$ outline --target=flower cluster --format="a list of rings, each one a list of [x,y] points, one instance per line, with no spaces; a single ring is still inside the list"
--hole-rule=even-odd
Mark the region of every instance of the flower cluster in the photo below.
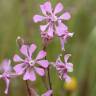
[[[6,59],[1,63],[0,68],[1,73],[0,75],[0,79],[3,79],[5,81],[6,85],[5,94],[8,94],[8,90],[10,82],[10,79],[15,77],[23,75],[23,80],[29,81],[28,80],[32,81],[36,81],[36,74],[37,74],[42,77],[46,76],[46,72],[47,70],[49,74],[49,69],[52,64],[46,59],[47,53],[44,48],[40,50],[36,57],[32,56],[36,53],[34,53],[37,47],[35,43],[34,45],[33,43],[31,44],[23,44],[21,45],[19,51],[20,51],[20,55],[16,54],[13,56],[13,60],[16,64],[12,69],[11,65],[10,67],[11,61]],[[62,4],[60,3],[57,4],[55,8],[56,9],[53,9],[50,1],[48,1],[41,5],[40,4],[40,8],[43,14],[43,16],[39,15],[35,15],[33,18],[33,19],[35,23],[43,21],[47,22],[46,23],[45,25],[40,25],[41,37],[43,41],[44,45],[43,47],[47,47],[49,43],[55,36],[59,38],[60,39],[62,52],[65,52],[62,50],[65,50],[64,46],[68,39],[68,38],[73,36],[73,33],[69,32],[68,30],[68,26],[64,24],[64,21],[66,21],[70,20],[71,16],[69,12],[65,12],[61,15],[59,17],[59,12],[60,14],[63,10],[64,9]],[[64,62],[62,62],[61,57],[62,56],[58,56],[57,60],[54,62],[54,66],[61,80],[65,80],[65,82],[70,82],[71,78],[68,74],[68,72],[72,72],[73,70],[73,64],[67,61],[71,55],[70,54],[66,54],[64,57]],[[40,96],[53,96],[53,91],[51,87],[45,92],[45,93]],[[49,79],[49,85],[51,84]],[[47,75],[50,76],[50,74]],[[29,96],[31,96],[30,94]],[[30,88],[29,89],[30,91]]]
[[[69,20],[70,20],[71,16],[69,12],[65,12],[60,16],[57,15],[61,12],[62,12],[63,8],[63,5],[60,3],[57,4],[55,8],[56,9],[53,9],[50,1],[45,2],[44,4],[40,5],[40,8],[43,14],[43,16],[39,15],[35,15],[33,18],[33,19],[35,23],[43,21],[46,21],[47,24],[43,25],[40,25],[41,36],[46,43],[46,39],[48,43],[50,40],[51,39],[55,36],[59,37],[61,43],[62,49],[63,51],[64,49],[64,45],[66,42],[68,38],[73,36],[73,33],[70,33],[68,30],[68,26],[67,26],[62,22]]]
[[[67,11],[62,14],[63,15],[58,16],[59,13],[63,11],[63,9],[64,9],[62,4],[60,3],[57,4],[55,8],[56,9],[53,9],[50,1],[45,2],[44,4],[40,5],[40,8],[43,14],[43,16],[39,15],[35,15],[33,18],[33,20],[35,23],[43,21],[45,21],[48,23],[44,25],[40,25],[41,36],[43,40],[44,43],[45,41],[45,44],[48,44],[50,40],[53,40],[51,39],[55,36],[59,38],[60,39],[61,47],[62,50],[65,50],[64,46],[68,39],[68,38],[73,36],[73,33],[69,32],[68,30],[68,26],[63,23],[65,21],[66,21],[70,20],[71,16],[69,12],[67,12]],[[58,71],[60,79],[64,79],[66,81],[70,81],[71,78],[67,75],[68,72],[72,72],[73,70],[73,65],[72,63],[68,63],[67,61],[70,55],[71,54],[68,54],[64,56],[64,61],[65,59],[64,63],[61,61],[60,56],[57,58],[55,66],[57,71]]]

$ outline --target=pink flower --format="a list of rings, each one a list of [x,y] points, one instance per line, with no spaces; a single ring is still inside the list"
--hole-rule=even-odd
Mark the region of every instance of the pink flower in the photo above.
[[[63,34],[60,34],[60,31],[58,34],[59,40],[60,38],[61,46],[62,50],[65,50],[64,47],[65,44],[69,38],[70,36],[71,38],[74,34],[75,33],[71,33],[66,30],[66,32],[65,30]]]
[[[40,51],[35,59],[32,58],[33,54],[36,49],[37,48],[35,44],[30,44],[32,45],[22,45],[21,49],[20,47],[20,52],[26,57],[23,59],[19,56],[16,54],[13,58],[14,61],[19,63],[18,64],[18,65],[15,66],[14,69],[18,75],[24,74],[23,79],[24,80],[28,80],[35,81],[36,80],[36,76],[35,73],[36,73],[41,76],[44,76],[45,72],[44,73],[44,68],[45,70],[48,66],[49,65],[48,60],[44,60],[42,59],[46,56],[46,52],[42,50]]]
[[[52,90],[48,90],[48,91],[41,95],[42,96],[51,96],[52,94]]]
[[[40,22],[45,20],[47,23],[46,25],[41,25],[40,28],[42,32],[48,31],[47,32],[50,37],[53,37],[55,33],[56,35],[58,33],[56,29],[58,28],[58,26],[62,28],[63,30],[67,30],[68,29],[66,25],[62,23],[64,22],[61,21],[68,20],[72,17],[71,16],[69,12],[64,12],[61,16],[57,16],[57,14],[61,12],[63,9],[63,5],[60,3],[57,4],[54,10],[53,9],[51,5],[51,2],[49,1],[45,2],[44,4],[40,5],[41,10],[43,14],[43,16],[37,15],[34,16],[33,19],[35,23]]]
[[[10,66],[11,62],[11,61],[6,59],[1,63],[0,68],[0,72],[3,74],[0,74],[0,78],[4,80],[6,84],[5,94],[8,94],[8,90],[10,82],[10,79],[15,76],[17,75],[14,73],[12,73],[12,67]]]
[[[61,61],[60,57],[60,55],[56,61],[56,68],[59,74],[60,79],[62,80],[63,79],[67,82],[69,82],[71,79],[69,75],[68,76],[68,72],[72,72],[73,70],[73,64],[69,62],[68,61],[68,60],[71,55],[70,54],[66,54],[64,57],[64,62]]]

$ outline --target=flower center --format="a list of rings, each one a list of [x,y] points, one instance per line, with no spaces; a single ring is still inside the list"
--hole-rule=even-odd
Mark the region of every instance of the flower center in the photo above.
[[[57,16],[56,16],[53,14],[51,18],[52,21],[56,22],[57,20]]]
[[[35,62],[34,60],[30,60],[29,63],[30,66],[34,66]]]
[[[47,19],[48,21],[49,22],[56,22],[57,20],[57,15],[56,17],[53,13],[52,15],[49,15]]]

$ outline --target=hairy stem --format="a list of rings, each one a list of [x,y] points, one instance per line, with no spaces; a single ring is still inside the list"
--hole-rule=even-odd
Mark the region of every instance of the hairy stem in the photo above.
[[[28,84],[28,81],[26,79],[26,84],[28,95],[29,96],[31,96],[31,92]]]

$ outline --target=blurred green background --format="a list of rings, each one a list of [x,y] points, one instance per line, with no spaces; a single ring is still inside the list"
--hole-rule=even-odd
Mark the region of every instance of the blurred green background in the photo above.
[[[64,86],[61,86],[65,83],[64,82],[59,80],[56,73],[54,69],[53,68],[51,76],[52,75],[51,79],[53,84],[52,84],[54,91],[55,96],[69,96],[67,95],[74,96],[96,96],[96,0],[56,0],[52,0],[53,3],[53,7],[59,1],[63,3],[65,10],[69,11],[72,15],[72,19],[66,23],[70,26],[69,27],[70,32],[74,32],[74,36],[68,42],[65,47],[66,49],[66,53],[71,53],[72,55],[71,60],[74,65],[74,71],[71,75],[76,78],[78,83],[76,90],[70,94],[66,94],[66,90],[64,90]],[[21,36],[22,37],[28,42],[35,42],[38,46],[37,53],[42,47],[42,46],[39,29],[39,24],[37,24],[33,23],[32,18],[35,14],[41,14],[41,12],[39,6],[42,3],[47,0],[0,0],[0,61],[1,61],[5,58],[13,58],[11,57],[15,54],[13,53],[19,53],[18,48],[16,44],[16,40],[17,36]],[[13,79],[11,83],[10,91],[10,95],[8,96],[27,96],[26,93],[26,87],[25,83],[22,79],[22,77],[18,77],[17,79]],[[60,51],[60,45],[59,41],[56,37],[48,47],[48,57],[49,61],[54,61],[59,53]],[[30,85],[33,85],[40,94],[46,91],[46,90],[42,84],[42,80],[38,75],[38,80],[34,83],[31,82]],[[4,93],[5,84],[1,79],[0,84],[0,96],[5,96]]]

